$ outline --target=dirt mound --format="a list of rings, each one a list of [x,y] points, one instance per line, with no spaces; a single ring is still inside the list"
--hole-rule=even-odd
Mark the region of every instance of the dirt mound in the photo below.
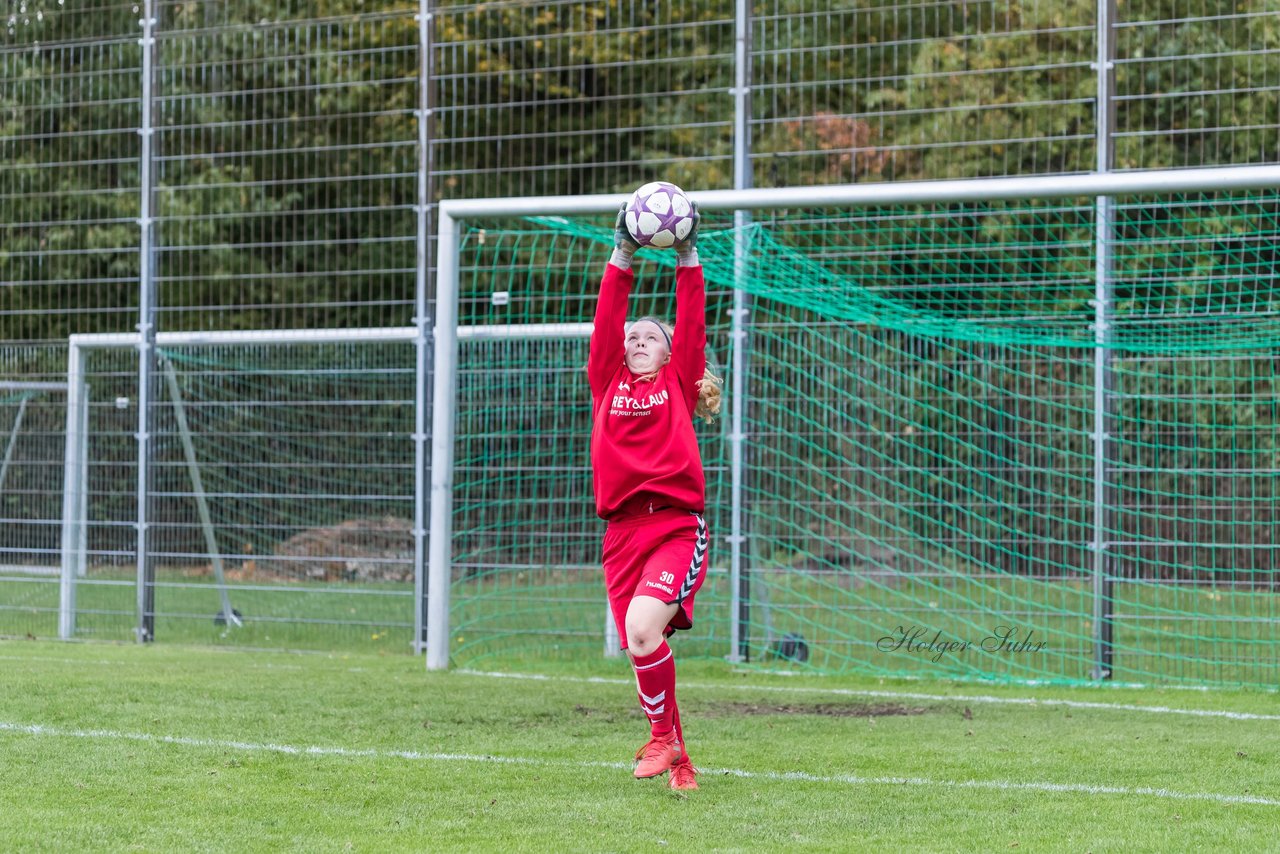
[[[348,520],[333,526],[312,529],[299,533],[277,546],[272,557],[256,561],[256,575],[316,581],[389,581],[404,582],[413,580],[414,544],[411,521],[393,517]]]

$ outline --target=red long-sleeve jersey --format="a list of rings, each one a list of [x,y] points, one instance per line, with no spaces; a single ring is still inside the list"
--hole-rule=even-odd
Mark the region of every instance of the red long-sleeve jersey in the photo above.
[[[652,379],[642,380],[625,366],[625,324],[634,272],[608,264],[601,283],[589,353],[588,374],[593,400],[593,425],[591,453],[597,514],[606,520],[663,507],[674,507],[701,513],[705,508],[705,477],[691,417],[706,364],[705,286],[701,266],[676,268],[676,318],[670,360]]]

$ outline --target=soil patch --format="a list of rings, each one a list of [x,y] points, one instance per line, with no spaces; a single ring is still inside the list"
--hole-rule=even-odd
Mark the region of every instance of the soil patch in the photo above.
[[[861,717],[865,718],[921,715],[931,711],[924,707],[885,703],[877,704],[835,703],[801,704],[771,704],[734,702],[711,704],[698,710],[697,715],[703,717],[769,715],[811,715],[833,717]]]

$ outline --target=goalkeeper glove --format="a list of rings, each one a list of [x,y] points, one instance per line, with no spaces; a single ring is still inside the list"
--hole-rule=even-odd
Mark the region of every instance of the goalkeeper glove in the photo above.
[[[677,266],[698,266],[699,262],[696,246],[698,228],[700,217],[696,204],[691,201],[691,213],[692,225],[685,239],[675,243],[673,247],[677,255]]]
[[[625,215],[626,207],[625,203],[620,209],[616,219],[614,241],[615,247],[609,262],[623,270],[630,269],[633,255],[639,247],[627,228]]]

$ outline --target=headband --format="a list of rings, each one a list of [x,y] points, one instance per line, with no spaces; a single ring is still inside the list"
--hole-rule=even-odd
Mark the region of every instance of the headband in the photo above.
[[[672,346],[672,340],[661,320],[653,316],[644,316],[633,322],[632,327],[636,324],[643,321],[648,321],[656,324],[664,336],[669,350]]]

